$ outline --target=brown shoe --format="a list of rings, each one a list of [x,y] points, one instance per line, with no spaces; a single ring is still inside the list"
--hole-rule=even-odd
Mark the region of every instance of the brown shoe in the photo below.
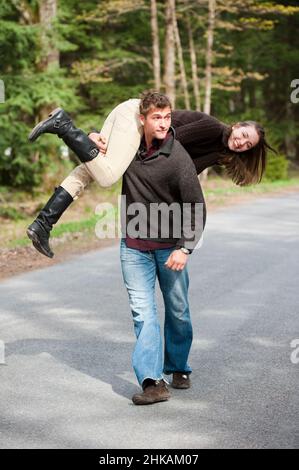
[[[132,400],[135,405],[146,405],[168,400],[170,397],[170,393],[165,382],[162,380],[158,380],[146,386],[143,392],[133,395]]]
[[[191,387],[191,383],[190,379],[189,374],[187,374],[179,372],[175,372],[174,374],[173,372],[173,379],[171,384],[173,388],[180,389],[187,389]]]

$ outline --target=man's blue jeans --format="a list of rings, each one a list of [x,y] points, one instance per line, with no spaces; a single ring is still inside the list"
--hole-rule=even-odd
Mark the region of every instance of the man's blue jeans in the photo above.
[[[123,277],[128,292],[130,305],[133,317],[135,333],[137,340],[133,354],[133,367],[140,386],[147,377],[156,380],[163,379],[162,373],[169,374],[176,372],[190,373],[191,369],[187,362],[192,340],[192,329],[188,299],[188,292],[189,280],[187,266],[181,271],[173,271],[164,265],[174,248],[146,251],[141,251],[127,247],[124,238],[121,242],[120,254]],[[164,341],[164,367],[163,360],[162,341],[155,297],[155,285],[157,277],[163,296],[165,306]]]

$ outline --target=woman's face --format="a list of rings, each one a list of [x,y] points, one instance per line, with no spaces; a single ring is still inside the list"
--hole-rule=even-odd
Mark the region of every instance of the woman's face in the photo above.
[[[241,126],[237,124],[232,127],[232,131],[228,140],[228,146],[231,151],[238,152],[243,152],[250,149],[254,147],[258,144],[259,140],[259,136],[255,127],[251,125],[247,126]]]

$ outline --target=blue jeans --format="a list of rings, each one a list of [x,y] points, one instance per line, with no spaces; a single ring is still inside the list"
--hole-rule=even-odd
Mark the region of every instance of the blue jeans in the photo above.
[[[163,379],[162,373],[169,374],[176,372],[192,373],[187,361],[192,342],[192,329],[188,299],[188,292],[189,280],[187,266],[181,271],[172,271],[164,265],[174,248],[146,251],[145,252],[127,247],[124,238],[121,242],[120,254],[123,277],[128,292],[130,307],[132,312],[135,332],[137,340],[133,354],[133,367],[140,386],[147,377],[156,380]],[[162,341],[155,297],[155,285],[157,277],[163,296],[165,308],[164,339],[164,362],[163,358]]]

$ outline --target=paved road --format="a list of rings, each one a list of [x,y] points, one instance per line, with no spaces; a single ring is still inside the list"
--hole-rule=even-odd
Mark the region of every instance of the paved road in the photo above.
[[[189,260],[191,282],[190,297],[194,326],[194,342],[190,360],[193,367],[193,388],[187,391],[173,390],[171,401],[146,407],[136,407],[129,400],[138,387],[131,369],[131,355],[134,339],[126,292],[123,286],[118,261],[118,246],[80,256],[62,264],[15,277],[0,284],[1,339],[6,345],[6,365],[0,365],[0,448],[123,448],[299,448],[299,401],[298,388],[299,364],[291,363],[291,341],[299,337],[299,262],[299,193],[263,199],[224,209],[209,215],[203,246]]]

